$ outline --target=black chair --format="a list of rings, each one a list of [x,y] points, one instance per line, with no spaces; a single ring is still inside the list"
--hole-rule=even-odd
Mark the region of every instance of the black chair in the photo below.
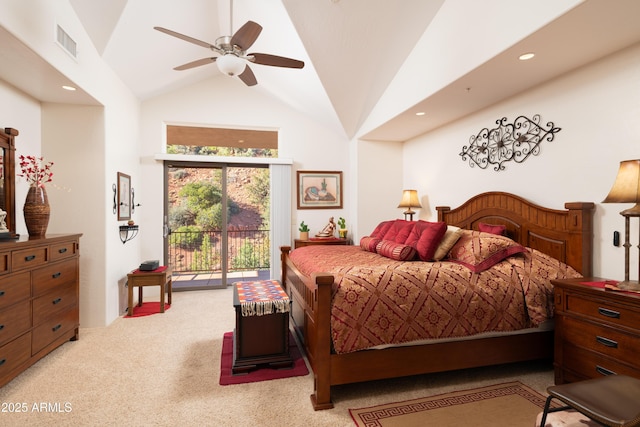
[[[577,382],[547,387],[549,395],[546,401],[544,410],[541,420],[540,426],[544,427],[548,413],[570,409],[574,409],[591,419],[610,427],[625,427],[640,426],[640,380],[632,377],[621,375],[611,375],[603,377]],[[563,402],[565,406],[551,409],[551,402],[554,398]]]

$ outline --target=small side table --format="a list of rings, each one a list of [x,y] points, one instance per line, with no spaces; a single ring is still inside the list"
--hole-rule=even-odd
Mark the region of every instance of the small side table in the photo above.
[[[232,374],[247,373],[261,365],[266,364],[273,368],[285,368],[290,367],[294,364],[289,351],[289,321],[290,301],[286,293],[282,288],[277,280],[261,280],[250,282],[238,282],[233,285],[233,302],[236,313],[236,326],[233,336],[233,355]]]
[[[301,247],[307,246],[318,245],[349,245],[350,241],[348,238],[309,238],[311,239],[304,240],[298,239],[294,239],[294,249]]]
[[[134,270],[127,275],[128,285],[128,315],[132,317],[133,311],[133,288],[138,286],[138,306],[141,306],[143,301],[143,286],[160,286],[160,312],[164,314],[165,308],[165,293],[169,294],[167,303],[170,305],[172,301],[172,270],[166,266],[161,266],[155,270],[149,271],[142,271],[138,269]]]

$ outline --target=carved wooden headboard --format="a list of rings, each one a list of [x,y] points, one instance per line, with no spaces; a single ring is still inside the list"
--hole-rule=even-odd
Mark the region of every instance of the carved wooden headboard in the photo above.
[[[455,209],[442,206],[435,207],[438,213],[438,220],[463,228],[477,230],[479,222],[506,226],[507,236],[525,246],[539,250],[571,266],[585,276],[592,276],[593,250],[593,218],[594,202],[565,202],[565,210],[558,210],[541,207],[513,194],[502,192],[486,192],[473,197]]]

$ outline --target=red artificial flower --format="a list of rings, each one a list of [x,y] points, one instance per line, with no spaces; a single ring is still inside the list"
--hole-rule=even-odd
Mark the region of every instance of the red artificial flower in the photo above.
[[[44,163],[43,157],[27,156],[21,155],[19,156],[20,162],[21,173],[16,175],[20,177],[24,177],[31,186],[44,187],[44,184],[52,181],[53,173],[51,169],[54,163],[50,162]]]

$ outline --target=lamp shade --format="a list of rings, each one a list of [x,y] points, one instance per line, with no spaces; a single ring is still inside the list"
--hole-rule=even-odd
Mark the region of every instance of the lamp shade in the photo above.
[[[609,193],[603,201],[603,203],[635,203],[635,206],[620,213],[623,214],[636,214],[640,215],[640,159],[621,161],[616,179]]]
[[[216,63],[218,67],[221,72],[230,76],[234,76],[242,73],[246,66],[245,61],[232,53],[228,53],[224,55],[217,58]]]
[[[398,208],[403,208],[422,207],[420,202],[418,198],[417,190],[403,190],[402,198]]]

